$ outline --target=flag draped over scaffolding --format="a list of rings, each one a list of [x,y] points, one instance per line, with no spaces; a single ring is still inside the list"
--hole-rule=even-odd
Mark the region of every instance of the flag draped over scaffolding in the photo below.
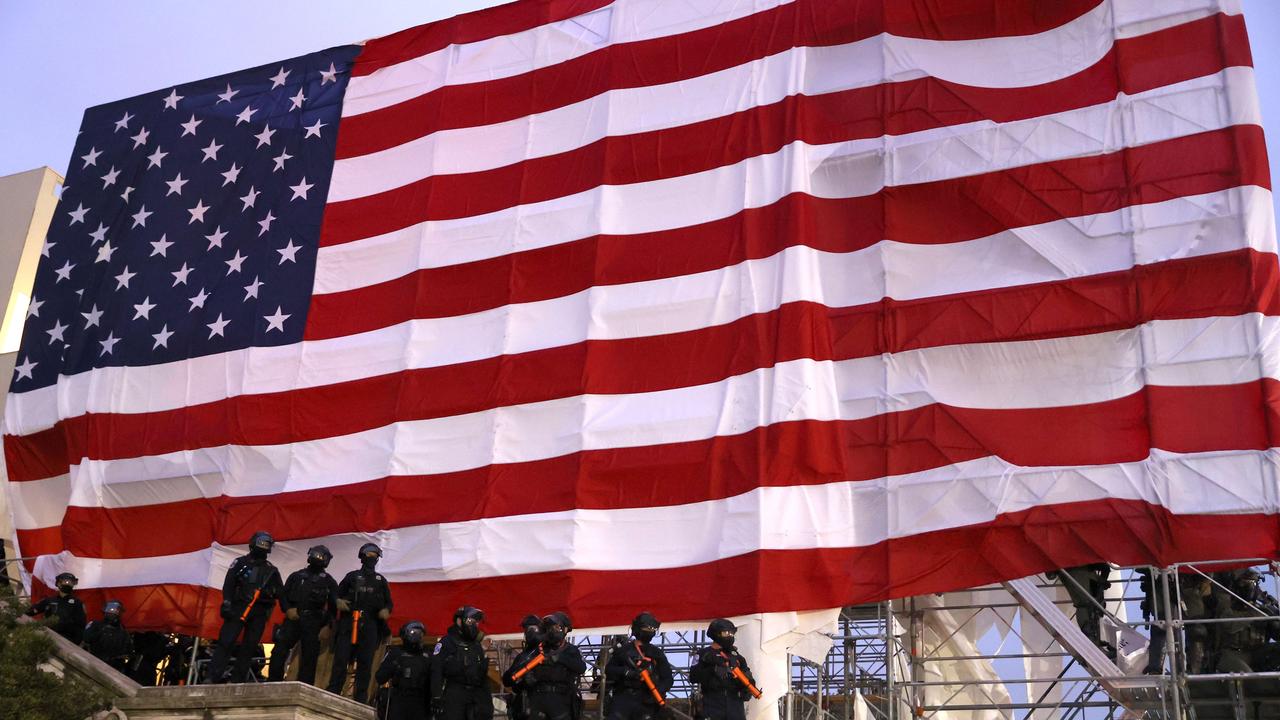
[[[1277,261],[1266,158],[1243,19],[1233,5],[1212,0],[949,0],[530,0],[87,110],[39,272],[5,415],[5,451],[18,538],[38,586],[69,569],[87,589],[125,599],[134,627],[212,628],[222,572],[256,529],[276,534],[278,565],[298,566],[308,545],[326,542],[344,570],[365,541],[380,543],[399,616],[442,619],[465,600],[505,628],[530,610],[568,608],[579,626],[623,622],[642,608],[669,620],[825,607],[981,583],[1104,558],[1125,563],[1273,554],[1277,541],[1275,459]]]

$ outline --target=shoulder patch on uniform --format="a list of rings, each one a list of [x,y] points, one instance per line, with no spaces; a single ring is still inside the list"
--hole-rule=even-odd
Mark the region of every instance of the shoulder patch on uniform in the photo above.
[[[383,576],[375,574],[375,578],[379,581],[383,581],[384,580]]]
[[[74,598],[68,598],[67,602],[69,603],[67,604],[74,604],[78,601]]]
[[[442,642],[437,642],[433,650],[433,655],[439,654],[442,648]]]

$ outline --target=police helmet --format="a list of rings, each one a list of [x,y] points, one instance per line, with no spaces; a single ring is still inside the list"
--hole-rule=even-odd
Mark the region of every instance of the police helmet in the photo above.
[[[420,647],[426,634],[425,627],[422,622],[414,620],[406,623],[399,629],[399,635],[402,641],[406,646],[413,647]]]
[[[729,620],[723,618],[719,618],[712,621],[708,626],[707,633],[711,640],[723,646],[731,646],[736,636],[737,627]]]
[[[383,554],[379,546],[373,543],[366,543],[361,546],[358,552],[358,558],[362,560],[370,557],[377,558],[381,558]]]
[[[560,626],[566,633],[571,632],[573,628],[571,619],[566,613],[558,611],[547,615],[542,618],[541,623],[544,632],[554,626]]]
[[[118,600],[113,599],[107,601],[104,605],[102,610],[104,618],[111,616],[117,618],[117,619],[123,615],[124,607],[122,603]]]
[[[327,568],[332,558],[332,552],[324,545],[317,545],[308,549],[307,558],[309,564],[314,564],[318,565],[322,568]]]
[[[249,544],[250,548],[266,553],[270,553],[275,543],[274,539],[270,533],[261,530],[254,533],[251,538]]]

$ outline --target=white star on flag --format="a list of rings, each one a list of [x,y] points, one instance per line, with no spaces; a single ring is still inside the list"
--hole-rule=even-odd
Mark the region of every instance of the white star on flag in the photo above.
[[[290,188],[293,192],[293,196],[290,201],[300,199],[307,200],[307,194],[314,184],[308,184],[304,176],[299,184],[294,186],[290,186]]]
[[[166,323],[162,328],[160,332],[152,335],[155,340],[153,350],[163,347],[167,347],[167,343],[169,339],[174,333],[173,331],[169,331]]]
[[[264,316],[264,318],[268,323],[267,333],[273,330],[278,330],[283,332],[283,327],[284,321],[291,317],[291,314],[282,314],[282,307],[278,307],[274,315]]]
[[[178,103],[184,96],[177,95],[176,88],[171,90],[169,96],[163,98],[164,106],[164,110],[172,109],[176,109]]]
[[[220,313],[215,321],[207,325],[210,329],[209,339],[211,339],[215,336],[221,336],[225,337],[224,331],[230,320],[224,320],[221,313]]]
[[[89,313],[81,313],[86,320],[86,327],[94,327],[99,325],[103,312],[97,308],[96,304],[94,304]]]
[[[31,379],[33,369],[38,365],[28,357],[23,363],[15,366],[18,379]]]
[[[149,314],[151,310],[158,306],[154,304],[150,303],[149,297],[143,299],[142,303],[133,305],[135,311],[134,320],[141,319],[149,319]]]

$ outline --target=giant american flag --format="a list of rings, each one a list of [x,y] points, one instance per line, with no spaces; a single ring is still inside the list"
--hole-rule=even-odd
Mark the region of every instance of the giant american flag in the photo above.
[[[567,609],[580,627],[620,623],[645,608],[668,620],[818,608],[966,586],[1102,559],[1128,564],[1277,553],[1277,256],[1268,172],[1244,22],[1233,0],[528,0],[87,110],[41,263],[5,414],[5,452],[18,539],[38,592],[68,569],[91,594],[124,599],[132,625],[212,632],[223,571],[258,528],[280,540],[272,559],[288,572],[311,544],[326,542],[345,571],[364,541],[381,544],[399,620],[418,616],[436,630],[463,601],[483,607],[498,630],[531,612]]]

